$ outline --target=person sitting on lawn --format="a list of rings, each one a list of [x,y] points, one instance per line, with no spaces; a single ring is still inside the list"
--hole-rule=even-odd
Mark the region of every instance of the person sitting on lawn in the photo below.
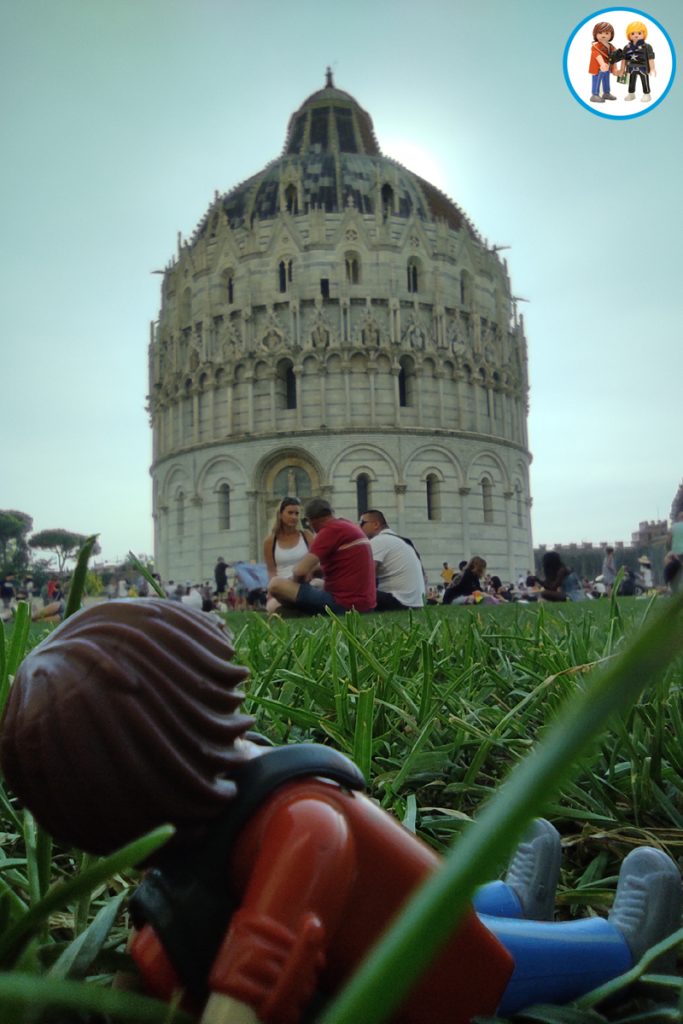
[[[280,503],[273,528],[265,539],[263,547],[263,556],[268,571],[269,581],[276,577],[290,579],[294,567],[308,551],[314,538],[313,532],[302,527],[300,522],[301,510],[301,500],[296,497],[284,497]],[[270,590],[265,609],[272,613],[279,609],[279,602],[271,595]]]
[[[463,571],[455,576],[452,583],[445,590],[442,604],[459,603],[466,603],[466,599],[482,589],[481,578],[485,572],[487,563],[484,559],[478,556],[473,556],[467,564]]]
[[[425,596],[424,575],[419,557],[413,545],[390,529],[383,513],[376,509],[370,509],[362,514],[359,524],[365,535],[369,539],[376,572],[377,596],[377,611],[404,610],[410,608],[423,608]]]
[[[336,516],[329,502],[323,498],[313,498],[305,505],[305,514],[315,535],[309,550],[292,569],[292,579],[273,578],[270,582],[270,594],[283,605],[293,607],[300,612],[311,614],[324,614],[326,607],[339,616],[352,608],[360,612],[372,611],[376,604],[376,594],[374,564],[369,541],[357,525]],[[323,571],[324,589],[319,589],[311,585],[312,574],[319,569]]]

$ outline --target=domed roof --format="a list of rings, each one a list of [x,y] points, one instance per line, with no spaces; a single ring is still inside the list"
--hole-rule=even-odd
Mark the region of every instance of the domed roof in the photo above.
[[[277,216],[283,206],[295,215],[317,208],[334,213],[353,206],[363,214],[373,214],[379,204],[387,206],[393,216],[408,218],[414,215],[425,221],[444,220],[456,230],[464,228],[475,238],[476,233],[462,211],[440,190],[382,153],[377,142],[371,117],[350,94],[336,88],[328,67],[325,87],[309,96],[290,118],[283,153],[260,172],[223,197],[222,206],[233,228]]]

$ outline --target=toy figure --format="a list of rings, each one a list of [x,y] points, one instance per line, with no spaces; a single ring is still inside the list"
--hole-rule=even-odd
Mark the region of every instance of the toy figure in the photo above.
[[[173,602],[151,599],[97,604],[70,617],[26,657],[17,674],[8,701],[0,747],[0,760],[9,785],[45,828],[62,842],[101,855],[166,821],[176,825],[176,837],[158,853],[130,906],[136,930],[130,949],[149,990],[164,999],[183,987],[187,1005],[202,1010],[205,1024],[259,1022],[293,1024],[310,1015],[343,985],[421,880],[439,867],[440,857],[362,793],[363,779],[353,764],[334,750],[312,744],[275,748],[248,732],[253,721],[239,712],[246,670],[231,663],[234,652],[227,637],[211,618]],[[564,1002],[629,969],[647,949],[679,927],[682,889],[677,868],[660,850],[637,848],[624,860],[611,917],[557,923],[528,917],[551,917],[559,864],[559,836],[548,823],[537,822],[515,856],[505,881],[482,887],[471,910],[392,1019],[409,1024],[467,1024],[475,1015],[508,1014],[535,1002]]]
[[[614,36],[614,28],[609,22],[598,22],[593,27],[593,43],[591,47],[589,66],[588,70],[592,77],[592,87],[591,102],[601,103],[607,100],[615,100],[616,98],[610,91],[610,57],[615,49],[611,42]],[[602,97],[599,93],[602,85]]]
[[[629,41],[623,50],[614,51],[609,58],[611,62],[618,60],[623,61],[618,73],[622,75],[627,71],[629,76],[628,83],[627,101],[635,101],[636,81],[640,78],[643,94],[641,102],[651,102],[651,96],[649,74],[656,75],[654,60],[655,55],[651,46],[645,42],[648,32],[646,25],[638,20],[629,24],[626,29],[626,35]]]

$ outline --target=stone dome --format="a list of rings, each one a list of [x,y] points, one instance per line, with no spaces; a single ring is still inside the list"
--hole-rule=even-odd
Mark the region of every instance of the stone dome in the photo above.
[[[443,220],[456,230],[464,227],[474,235],[474,230],[456,204],[434,186],[392,159],[382,154],[375,135],[371,117],[351,95],[334,87],[331,74],[328,70],[327,85],[307,98],[290,119],[282,155],[257,174],[230,191],[222,200],[222,207],[232,228],[274,217],[279,211],[283,181],[293,187],[288,200],[288,211],[304,213],[317,208],[329,212],[339,212],[351,207],[371,216],[381,206],[391,202],[393,215],[406,219],[416,215],[422,221]],[[390,193],[384,184],[390,180]]]
[[[434,186],[381,153],[370,117],[350,94],[336,88],[328,71],[325,87],[310,95],[290,117],[282,154],[254,176],[214,199],[189,241],[181,241],[163,276],[160,318],[153,324],[149,353],[156,561],[162,575],[176,579],[206,579],[219,554],[229,560],[262,560],[263,544],[281,496],[321,494],[330,499],[338,514],[352,518],[371,505],[382,509],[393,528],[412,537],[435,584],[442,563],[481,554],[500,577],[510,579],[532,567],[526,421],[528,389],[526,342],[503,259],[488,247],[457,205]]]

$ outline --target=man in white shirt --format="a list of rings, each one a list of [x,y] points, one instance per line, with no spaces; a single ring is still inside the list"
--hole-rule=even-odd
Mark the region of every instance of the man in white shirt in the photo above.
[[[375,565],[377,589],[377,600],[376,611],[398,610],[423,607],[425,596],[425,583],[421,562],[413,545],[390,529],[382,512],[376,509],[370,509],[361,515],[359,525],[369,540]]]

